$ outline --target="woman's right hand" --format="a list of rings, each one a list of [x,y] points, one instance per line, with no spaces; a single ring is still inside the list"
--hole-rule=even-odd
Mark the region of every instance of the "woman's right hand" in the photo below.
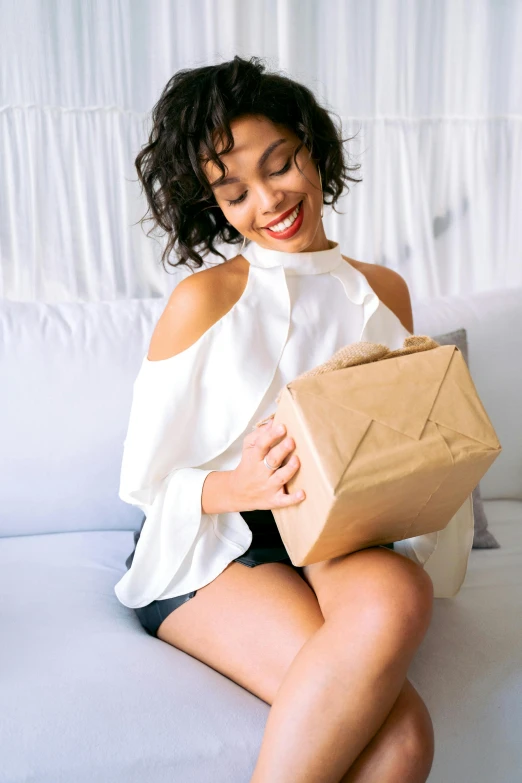
[[[259,510],[269,510],[297,504],[306,497],[302,489],[290,494],[286,492],[285,485],[298,471],[300,463],[296,455],[289,456],[295,448],[295,441],[291,438],[286,438],[286,428],[280,433],[273,428],[273,419],[247,434],[243,440],[243,449],[240,464],[232,471],[234,488],[242,511]],[[270,465],[278,466],[271,471],[264,463],[265,456]]]

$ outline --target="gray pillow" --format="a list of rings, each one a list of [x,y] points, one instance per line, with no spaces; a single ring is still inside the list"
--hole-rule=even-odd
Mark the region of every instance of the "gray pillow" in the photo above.
[[[474,519],[474,529],[473,548],[499,548],[500,544],[488,529],[488,523],[481,496],[479,483],[472,493]],[[437,336],[433,336],[433,339],[441,345],[456,345],[461,352],[466,363],[469,368],[468,351],[467,334],[465,329],[459,329],[452,332]]]

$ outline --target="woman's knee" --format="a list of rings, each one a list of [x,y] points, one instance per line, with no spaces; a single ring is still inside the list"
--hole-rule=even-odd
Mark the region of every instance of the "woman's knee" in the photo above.
[[[331,569],[326,568],[315,580],[314,586],[325,620],[346,622],[356,617],[359,628],[364,628],[366,632],[381,634],[386,631],[399,635],[418,645],[430,623],[433,605],[433,583],[423,568],[408,558],[383,548],[372,548],[357,552],[338,560]]]
[[[429,576],[422,567],[402,555],[382,550],[375,555],[384,555],[387,561],[383,563],[383,557],[375,557],[365,577],[365,595],[362,606],[362,622],[368,631],[372,630],[380,634],[384,631],[395,639],[404,640],[409,644],[418,645],[427,631],[431,620],[433,604],[433,584]]]

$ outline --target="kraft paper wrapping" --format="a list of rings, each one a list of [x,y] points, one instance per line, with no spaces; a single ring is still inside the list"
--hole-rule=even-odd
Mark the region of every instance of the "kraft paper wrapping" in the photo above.
[[[444,529],[502,450],[494,430],[481,402],[460,351],[454,346],[439,346],[429,338],[413,336],[406,339],[404,349],[390,353],[386,347],[360,343],[346,347],[348,360],[362,346],[362,363],[331,370],[344,349],[328,362],[285,385],[279,397],[273,425],[283,423],[296,445],[295,451],[301,462],[299,470],[287,484],[288,493],[301,487],[307,492],[304,502],[272,512],[293,565],[314,563],[368,547],[394,542]]]

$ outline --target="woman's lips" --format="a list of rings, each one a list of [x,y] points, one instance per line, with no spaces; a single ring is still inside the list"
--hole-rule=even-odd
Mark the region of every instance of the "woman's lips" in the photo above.
[[[282,231],[276,232],[272,231],[268,226],[263,229],[268,232],[271,237],[282,240],[287,239],[295,235],[300,228],[303,222],[304,203],[302,200],[299,204],[299,211],[292,225]],[[279,218],[277,222],[280,222],[286,218]],[[294,211],[295,207],[290,210],[290,214]]]
[[[267,224],[262,228],[270,228],[277,224],[281,222],[292,214],[298,205],[297,203],[280,216]]]

